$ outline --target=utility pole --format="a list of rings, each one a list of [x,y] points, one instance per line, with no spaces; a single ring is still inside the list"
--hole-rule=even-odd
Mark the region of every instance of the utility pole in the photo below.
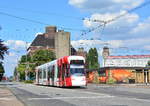
[[[29,64],[27,54],[27,48],[28,50],[27,45],[28,43],[26,41],[26,65],[25,76],[25,80],[28,80],[28,74]]]

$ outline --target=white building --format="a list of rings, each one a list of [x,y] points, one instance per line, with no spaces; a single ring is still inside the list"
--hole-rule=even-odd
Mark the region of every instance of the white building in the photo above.
[[[150,62],[150,55],[130,55],[128,56],[106,56],[108,57],[104,58],[104,62],[102,63],[104,63],[104,67],[145,67],[147,64],[149,60]]]

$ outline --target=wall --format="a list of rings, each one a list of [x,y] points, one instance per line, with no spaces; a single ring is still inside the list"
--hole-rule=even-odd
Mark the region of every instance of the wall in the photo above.
[[[145,83],[145,80],[146,76],[144,74],[144,68],[139,69],[129,68],[106,68],[102,70],[101,69],[101,73],[96,70],[92,70],[89,72],[87,72],[87,79],[89,83],[95,83],[95,80],[99,79],[97,80],[99,80],[98,83],[107,83],[109,79],[113,79],[114,83]],[[150,69],[147,78],[148,76],[148,83],[150,83]],[[99,78],[94,78],[97,77]]]
[[[64,56],[69,56],[71,51],[70,46],[70,33],[69,32],[59,31],[58,31],[55,37],[55,48],[56,58],[60,58]]]

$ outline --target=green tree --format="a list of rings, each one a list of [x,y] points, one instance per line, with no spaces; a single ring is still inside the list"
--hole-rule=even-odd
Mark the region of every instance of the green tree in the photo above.
[[[0,64],[0,80],[1,82],[4,72],[4,68],[2,64],[2,61]]]
[[[98,53],[96,48],[91,48],[88,53],[87,56],[87,60],[88,68],[91,69],[98,69],[99,67],[98,57]]]
[[[20,60],[18,65],[17,70],[20,74],[20,79],[23,80],[25,79],[25,71],[28,70],[28,76],[32,79],[36,78],[35,77],[35,75],[34,71],[35,67],[40,65],[46,63],[55,59],[55,55],[54,52],[53,52],[49,50],[39,50],[34,53],[35,54],[29,55],[23,55]]]
[[[35,64],[36,62],[36,66],[38,66],[47,62],[54,60],[56,58],[54,52],[53,52],[49,50],[39,50],[37,51],[33,54],[31,58],[33,59],[31,59]]]
[[[16,75],[20,74],[19,75],[20,78],[18,79],[22,80],[20,81],[25,80],[25,76],[26,64],[19,64],[17,68],[17,72],[19,74],[16,74]]]
[[[0,60],[4,60],[4,55],[8,53],[8,47],[4,44],[2,40],[0,38]],[[4,72],[4,68],[1,61],[0,64],[0,82],[2,78],[5,71]]]
[[[4,44],[2,40],[0,38],[0,59],[3,60],[4,59],[4,55],[8,53],[8,47],[5,45]]]
[[[150,59],[147,63],[147,67],[148,65],[150,68]]]

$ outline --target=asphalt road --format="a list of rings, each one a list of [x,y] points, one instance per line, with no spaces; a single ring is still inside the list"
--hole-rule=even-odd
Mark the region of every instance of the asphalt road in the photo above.
[[[21,102],[23,102],[25,106],[135,106],[133,105],[140,106],[150,106],[150,88],[144,88],[133,86],[117,86],[101,85],[89,84],[87,88],[60,88],[44,86],[38,86],[30,84],[16,83],[7,83],[7,85],[6,85]]]

